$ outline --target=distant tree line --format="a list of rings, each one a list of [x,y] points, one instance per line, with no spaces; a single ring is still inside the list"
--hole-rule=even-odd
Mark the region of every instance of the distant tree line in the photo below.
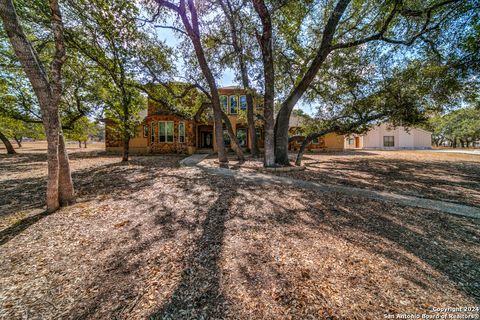
[[[455,148],[459,147],[464,148],[480,146],[480,109],[469,107],[471,108],[462,108],[448,113],[444,115],[438,115],[431,118],[428,123],[429,129],[433,132],[432,139],[435,146],[447,146]]]

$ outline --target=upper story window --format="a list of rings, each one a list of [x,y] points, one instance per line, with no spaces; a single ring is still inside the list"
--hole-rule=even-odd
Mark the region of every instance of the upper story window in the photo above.
[[[394,147],[394,136],[385,136],[383,137],[384,147]]]
[[[238,96],[230,96],[230,113],[233,114],[237,114],[238,112]]]
[[[244,111],[247,109],[247,97],[245,95],[241,95],[240,98],[240,109]]]
[[[151,131],[150,129],[151,137],[151,143],[154,143],[155,139],[154,128],[155,124],[153,121],[151,124]]]
[[[174,122],[172,121],[160,121],[159,124],[159,142],[168,143],[173,143],[174,139],[174,133],[173,135],[174,129]]]
[[[178,127],[179,135],[179,143],[185,143],[185,124],[184,122],[180,122]]]
[[[223,95],[221,96],[220,97],[220,104],[223,112],[228,113],[228,96]]]

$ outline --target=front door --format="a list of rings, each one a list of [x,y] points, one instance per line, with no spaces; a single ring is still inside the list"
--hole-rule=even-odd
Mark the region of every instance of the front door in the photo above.
[[[355,148],[360,148],[360,138],[359,137],[355,137]]]
[[[210,132],[202,132],[202,148],[212,148],[213,146],[213,134]]]

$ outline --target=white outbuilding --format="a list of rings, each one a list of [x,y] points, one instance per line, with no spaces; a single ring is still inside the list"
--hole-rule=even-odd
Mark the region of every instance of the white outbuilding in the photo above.
[[[407,128],[400,126],[394,127],[388,124],[381,124],[374,127],[365,134],[363,135],[351,135],[345,137],[344,146],[345,149],[372,149],[389,150],[412,149],[431,149],[432,143],[431,137],[432,133],[428,131],[418,128]]]

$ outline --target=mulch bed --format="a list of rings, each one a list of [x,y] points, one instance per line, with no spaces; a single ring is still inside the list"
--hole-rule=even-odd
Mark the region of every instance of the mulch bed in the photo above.
[[[386,314],[405,313],[432,313],[432,307],[472,306],[480,303],[480,221],[336,194],[319,194],[282,186],[263,188],[259,185],[208,175],[196,168],[179,168],[177,156],[136,157],[127,165],[119,163],[119,158],[99,156],[73,159],[74,179],[79,197],[77,204],[50,215],[43,215],[23,229],[9,235],[0,247],[0,318],[59,319],[221,319],[380,319]],[[18,202],[3,205],[11,218],[25,207],[35,211],[43,205],[42,197],[35,194],[44,187],[45,164],[27,161],[19,156],[19,163],[12,158],[0,159],[3,171],[0,187],[6,199],[21,191],[32,194],[30,198],[22,195]],[[9,227],[3,214],[3,235]]]

